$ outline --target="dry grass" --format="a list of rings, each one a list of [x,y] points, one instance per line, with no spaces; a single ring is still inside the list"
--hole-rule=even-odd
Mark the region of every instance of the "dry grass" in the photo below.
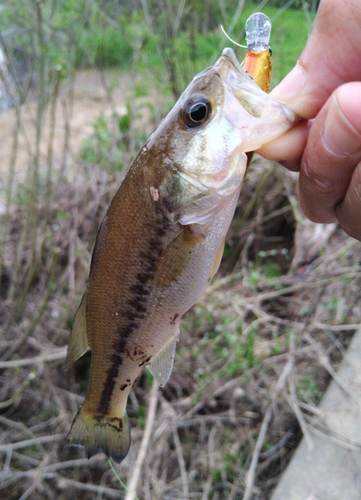
[[[220,271],[204,297],[185,318],[172,377],[163,391],[157,389],[145,371],[131,395],[129,409],[133,430],[133,443],[128,458],[117,469],[122,479],[142,499],[267,499],[301,436],[301,428],[309,439],[317,404],[357,326],[360,316],[361,247],[336,228],[309,262],[300,262],[292,269],[292,259],[300,244],[309,247],[308,234],[295,240],[297,224],[310,228],[299,215],[294,199],[291,178],[286,178],[281,168],[258,160],[250,171],[229,236],[224,260]],[[72,318],[87,276],[91,249],[99,222],[115,186],[114,182],[105,172],[95,171],[86,177],[77,174],[71,183],[64,177],[59,179],[49,211],[38,203],[39,229],[35,256],[32,241],[27,241],[16,274],[12,274],[26,214],[26,201],[14,203],[8,215],[8,228],[1,277],[1,395],[0,412],[2,469],[0,475],[1,494],[10,500],[29,498],[56,499],[132,498],[119,485],[102,454],[87,461],[79,450],[64,448],[65,438],[75,412],[84,395],[88,360],[79,361],[74,374],[64,372],[64,359]],[[148,410],[149,415],[144,431],[144,415]]]

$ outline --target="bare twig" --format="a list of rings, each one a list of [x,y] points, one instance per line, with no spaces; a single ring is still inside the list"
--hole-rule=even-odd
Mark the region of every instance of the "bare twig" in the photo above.
[[[314,280],[311,282],[301,282],[295,285],[289,286],[279,290],[274,290],[270,292],[263,292],[258,295],[256,299],[259,303],[263,301],[271,299],[303,290],[308,289],[316,288],[325,286],[337,280],[341,277],[344,279],[349,278],[354,278],[361,275],[361,271],[353,271],[345,273],[338,273],[331,277],[324,279],[318,280]]]
[[[40,477],[43,479],[53,479],[57,481],[57,485],[59,489],[66,489],[67,487],[79,489],[80,490],[98,493],[100,492],[106,495],[111,498],[119,499],[119,491],[102,485],[97,485],[93,484],[83,483],[79,481],[68,479],[56,473],[52,473],[45,473]],[[38,479],[39,470],[32,470],[19,473],[15,473],[11,479],[15,477],[19,479],[22,478]],[[0,487],[1,489],[5,484],[4,482]]]
[[[254,483],[256,469],[261,451],[266,435],[276,401],[280,392],[284,387],[288,378],[292,371],[294,362],[293,357],[290,356],[288,361],[284,368],[274,389],[270,403],[265,414],[257,440],[252,456],[251,464],[248,472],[246,476],[246,487],[243,500],[250,500],[252,495],[252,491]]]
[[[316,435],[324,439],[325,440],[335,444],[348,450],[353,451],[360,452],[361,448],[361,444],[358,443],[354,444],[338,438],[328,434],[319,429],[315,428],[317,427],[310,426],[311,431]]]
[[[18,403],[21,399],[22,394],[29,385],[31,380],[35,377],[34,373],[30,373],[26,378],[19,386],[16,390],[13,396],[7,400],[2,402],[0,402],[0,410],[7,408],[12,405]]]
[[[176,448],[176,452],[182,479],[183,491],[184,498],[187,499],[189,498],[189,493],[188,480],[186,468],[183,455],[182,448],[179,437],[178,432],[176,427],[174,425],[173,430],[173,437],[175,444]]]
[[[18,442],[16,443],[12,443],[0,445],[0,451],[14,450],[17,449],[23,448],[35,445],[39,443],[46,443],[58,441],[64,438],[64,434],[54,434],[56,435],[43,436]]]
[[[318,329],[327,330],[335,332],[347,331],[351,331],[360,329],[360,324],[349,324],[335,325],[331,325],[323,323],[316,322],[309,326],[313,329]]]
[[[37,482],[34,482],[21,496],[19,499],[20,500],[24,500],[28,498],[33,492],[37,487]]]
[[[318,344],[316,350],[321,364],[328,372],[334,380],[345,393],[354,401],[357,406],[361,409],[361,401],[359,397],[350,388],[343,380],[334,369],[331,364],[328,357],[324,351],[321,345]],[[315,344],[313,337],[307,332],[305,336],[310,343],[311,344]]]
[[[85,483],[79,481],[67,479],[61,476],[57,475],[58,479],[58,485],[60,488],[73,487],[80,490],[104,494],[111,498],[120,499],[119,492],[112,488],[106,487],[102,485],[98,485]]]
[[[302,430],[302,432],[309,449],[312,450],[314,446],[312,439],[309,432],[308,427],[301,410],[299,404],[296,393],[296,387],[294,378],[293,376],[289,378],[290,395],[289,398],[289,403],[295,414]]]
[[[297,418],[301,428],[307,444],[310,450],[314,448],[313,442],[308,429],[307,425],[300,408],[299,403],[296,392],[296,386],[295,381],[294,370],[289,378],[290,397],[289,398],[290,404]],[[294,337],[292,334],[290,345],[290,352],[294,360],[295,357],[295,346]]]
[[[213,426],[209,434],[209,436],[207,446],[207,453],[210,471],[214,470],[215,468],[214,457],[214,442],[215,434],[217,430],[217,426]],[[209,494],[211,490],[213,480],[211,472],[208,476],[207,482],[205,484],[203,488],[203,491],[202,500],[206,500],[209,498]]]
[[[155,418],[158,399],[157,395],[158,391],[158,383],[154,380],[151,392],[147,417],[146,425],[140,447],[136,461],[134,467],[132,475],[128,483],[128,490],[126,495],[125,500],[133,500],[137,489],[142,467],[146,456],[148,447],[150,440]]]
[[[45,354],[30,358],[21,359],[8,361],[0,361],[0,369],[13,368],[35,364],[40,364],[46,362],[48,362],[65,359],[67,352],[67,347],[58,350],[50,354]]]

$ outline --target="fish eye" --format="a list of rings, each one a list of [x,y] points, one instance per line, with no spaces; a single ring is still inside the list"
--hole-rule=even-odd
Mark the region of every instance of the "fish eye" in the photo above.
[[[204,96],[199,95],[191,98],[185,105],[181,111],[181,119],[186,126],[190,128],[194,128],[200,126],[207,120],[211,113],[212,108],[209,100]]]

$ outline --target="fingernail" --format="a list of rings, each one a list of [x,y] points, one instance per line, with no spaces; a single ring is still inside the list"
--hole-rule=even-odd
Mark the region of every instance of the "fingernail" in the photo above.
[[[285,103],[292,101],[300,94],[304,87],[306,79],[306,73],[298,63],[291,71],[280,83],[272,92],[272,97]]]
[[[343,113],[335,95],[330,106],[324,123],[324,127],[322,135],[322,140],[325,148],[331,153],[338,156],[349,156],[361,151],[360,150],[361,136],[353,126],[347,119]]]

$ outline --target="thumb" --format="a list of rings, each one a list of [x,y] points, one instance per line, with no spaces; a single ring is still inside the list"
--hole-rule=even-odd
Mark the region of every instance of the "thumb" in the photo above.
[[[333,91],[343,83],[361,80],[361,7],[360,0],[321,0],[313,31],[295,67],[273,91],[272,96],[288,106],[300,116],[307,119],[314,118]]]

